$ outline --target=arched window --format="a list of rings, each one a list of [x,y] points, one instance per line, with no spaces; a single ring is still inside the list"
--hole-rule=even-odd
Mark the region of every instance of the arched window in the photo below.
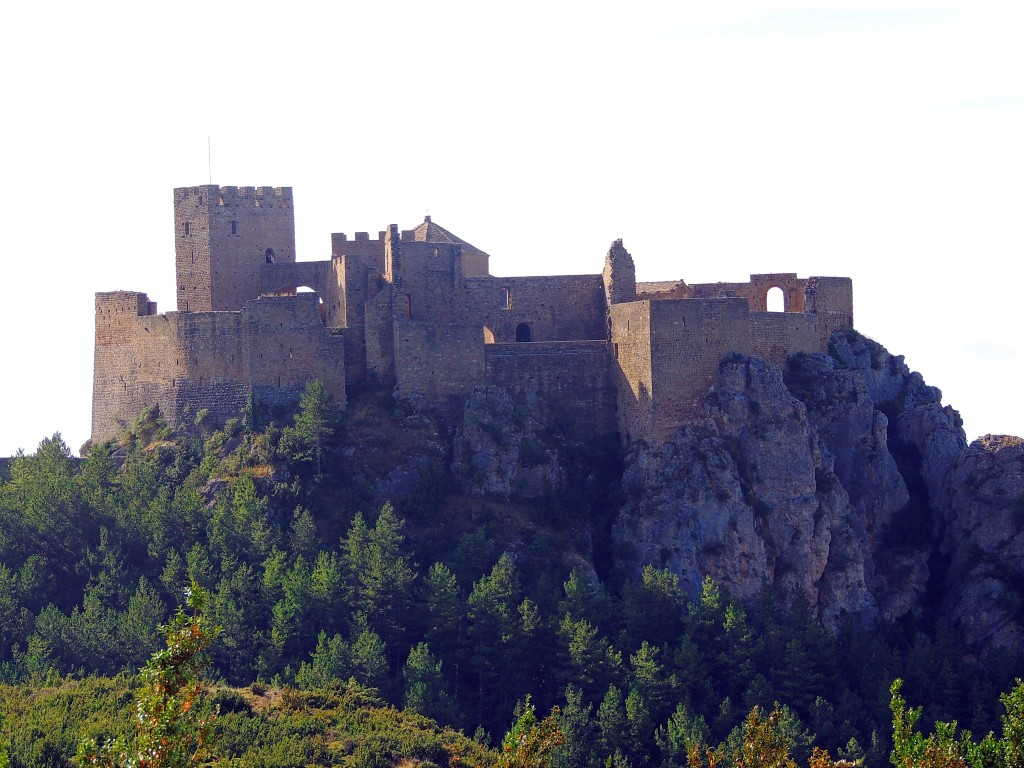
[[[782,289],[778,287],[773,287],[767,292],[766,301],[766,307],[768,312],[785,312],[785,295]]]
[[[489,327],[485,326],[483,328],[484,344],[491,344],[495,343],[495,339],[493,331]]]
[[[512,309],[512,298],[510,289],[506,287],[503,290],[503,297],[504,301],[503,308],[506,309]]]
[[[265,253],[266,263],[271,264],[275,263],[275,254],[273,248],[267,248]]]
[[[532,332],[530,326],[526,323],[520,323],[516,328],[516,342],[528,342],[532,341]]]

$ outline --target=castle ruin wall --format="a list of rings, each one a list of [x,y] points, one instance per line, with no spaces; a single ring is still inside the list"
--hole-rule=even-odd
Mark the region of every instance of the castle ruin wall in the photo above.
[[[612,377],[617,399],[617,418],[620,435],[625,442],[635,439],[647,439],[654,431],[653,379],[652,362],[650,300],[612,304],[609,308],[611,343]]]
[[[542,403],[549,413],[571,426],[577,438],[615,435],[618,430],[615,393],[612,384],[607,341],[561,341],[549,342],[487,344],[484,349],[487,384],[502,387],[518,402],[528,405]]]
[[[775,366],[783,367],[788,356],[798,352],[814,352],[821,351],[821,344],[818,331],[818,319],[816,315],[807,313],[773,312],[750,312],[750,345],[748,354],[758,357]]]
[[[683,421],[701,415],[703,398],[716,380],[719,361],[729,352],[736,351],[749,354],[752,346],[750,315],[746,300],[739,297],[709,300],[650,301],[650,317],[653,417],[649,442],[667,441]]]
[[[116,292],[96,295],[97,308],[92,439],[97,442],[117,436],[144,408],[156,405],[171,427],[190,426],[200,410],[207,410],[212,423],[222,423],[241,414],[251,396],[270,405],[294,404],[308,382],[320,378],[342,408],[345,402],[343,337],[329,333],[320,322],[315,293],[253,300],[240,312],[177,312],[155,315],[144,293]]]
[[[604,284],[601,275],[577,275],[504,278],[466,278],[465,283],[465,301],[471,317],[480,319],[497,343],[515,342],[521,335],[523,326],[529,329],[529,341],[607,340]]]
[[[809,278],[806,292],[808,311],[814,312],[818,320],[819,343],[821,352],[827,351],[829,341],[836,330],[853,327],[853,300],[852,279],[843,277],[819,277]]]
[[[479,325],[475,323],[455,323],[425,322],[394,318],[394,343],[396,394],[402,396],[420,395],[429,400],[441,402],[456,396],[463,397],[471,393],[475,387],[482,385],[485,379],[484,348]]]

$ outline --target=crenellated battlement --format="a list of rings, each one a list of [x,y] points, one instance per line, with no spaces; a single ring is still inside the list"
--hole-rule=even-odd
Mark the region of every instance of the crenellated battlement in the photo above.
[[[386,231],[379,231],[377,239],[370,240],[368,232],[355,232],[353,240],[349,241],[346,233],[332,233],[332,239],[335,239],[339,242],[378,242],[382,244],[385,238]]]
[[[263,186],[259,187],[247,186],[238,187],[230,186],[220,186],[217,192],[217,206],[233,206],[250,205],[259,206],[265,204],[291,206],[293,201],[293,192],[291,187],[273,187]]]

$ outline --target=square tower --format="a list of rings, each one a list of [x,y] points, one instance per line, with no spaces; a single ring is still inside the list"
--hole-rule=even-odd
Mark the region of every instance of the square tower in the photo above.
[[[294,212],[291,188],[217,186],[217,184],[174,189],[177,310],[198,312],[241,310],[246,301],[259,297],[263,290],[261,278],[263,265],[267,263],[295,263]]]

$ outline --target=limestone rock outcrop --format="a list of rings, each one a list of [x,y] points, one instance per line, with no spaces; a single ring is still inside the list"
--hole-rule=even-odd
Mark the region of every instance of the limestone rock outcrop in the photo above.
[[[705,420],[679,431],[671,442],[657,448],[641,448],[628,459],[623,481],[628,500],[614,527],[617,550],[627,556],[626,569],[652,563],[681,574],[693,595],[706,574],[739,598],[751,597],[765,586],[787,605],[805,599],[827,623],[835,623],[844,612],[867,622],[877,617],[877,605],[865,582],[866,539],[862,527],[855,526],[851,501],[833,471],[833,459],[809,419],[807,407],[787,390],[780,371],[756,358],[732,354],[721,363],[718,382],[705,402]]]
[[[536,407],[527,408],[519,407],[504,389],[493,387],[479,387],[467,399],[462,420],[455,434],[451,469],[460,491],[469,495],[507,499],[514,496],[530,500],[563,488],[565,484],[565,473],[555,446],[542,436],[544,425],[535,417]]]
[[[626,499],[612,529],[619,570],[634,578],[647,563],[673,570],[694,596],[706,575],[742,599],[767,588],[782,604],[805,600],[822,620],[832,625],[845,615],[866,624],[910,614],[951,620],[977,648],[1024,645],[1024,440],[989,436],[967,446],[959,414],[941,403],[941,393],[880,345],[850,330],[834,334],[829,353],[791,356],[783,371],[751,356],[729,355],[719,365],[718,379],[705,400],[702,417],[680,428],[671,441],[658,446],[634,445],[626,461],[622,486]]]
[[[944,614],[962,629],[967,640],[975,645],[1014,648],[1024,648],[1024,491],[1024,440],[1018,437],[987,435],[975,441],[959,458],[949,478],[952,492],[946,511],[946,526],[941,543],[941,552],[949,558],[948,588],[944,602]]]

